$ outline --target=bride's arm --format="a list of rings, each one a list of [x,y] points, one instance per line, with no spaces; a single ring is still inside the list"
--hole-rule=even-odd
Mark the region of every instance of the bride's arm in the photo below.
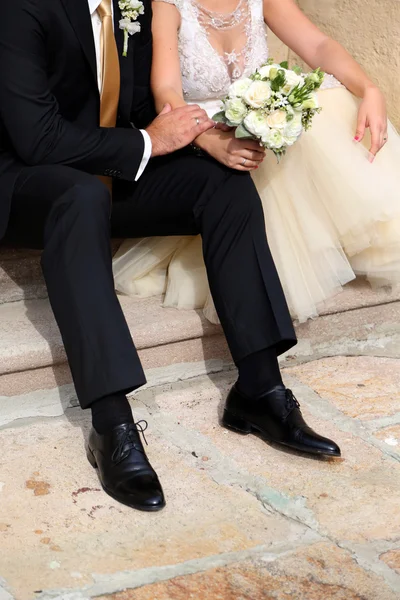
[[[170,104],[173,109],[186,104],[183,97],[178,45],[178,32],[180,25],[180,14],[176,7],[171,4],[157,1],[152,3],[153,17],[152,25],[153,39],[153,53],[151,77],[151,85],[157,112],[160,113],[166,103]]]
[[[153,57],[151,79],[151,84],[157,112],[161,112],[165,104],[170,104],[173,110],[186,104],[183,96],[178,43],[178,33],[180,25],[180,14],[176,7],[168,3],[158,1],[153,3],[153,20],[152,24],[153,36]],[[237,140],[231,132],[225,132],[214,129],[210,129],[196,138],[195,143],[201,148],[220,162],[231,168],[243,171],[249,171],[257,168],[262,161],[265,153],[258,143],[252,140]]]
[[[264,0],[264,18],[268,26],[277,36],[281,40],[307,63],[312,68],[320,67],[324,71],[332,74],[354,94],[363,99],[360,109],[355,141],[361,141],[366,127],[370,127],[372,138],[371,152],[375,154],[384,144],[387,137],[387,120],[385,100],[381,92],[373,83],[358,64],[340,44],[323,33],[303,14],[293,0]]]

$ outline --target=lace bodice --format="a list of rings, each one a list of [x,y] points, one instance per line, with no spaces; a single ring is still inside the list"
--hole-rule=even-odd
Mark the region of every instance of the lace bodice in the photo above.
[[[201,0],[152,0],[159,2],[165,2],[176,6],[181,16],[181,23],[179,33],[179,50],[183,92],[185,100],[190,103],[197,103],[205,109],[210,118],[221,109],[221,100],[226,94],[233,79],[249,75],[268,60],[267,33],[263,13],[263,0],[238,0],[237,8],[235,12],[225,17],[225,21],[235,16],[236,11],[242,11],[236,18],[243,21],[243,31],[231,27],[230,47],[227,38],[224,40],[229,50],[222,53],[215,48],[216,36],[212,34],[212,28],[203,25],[204,19],[201,9]],[[326,75],[320,90],[341,86],[340,82],[331,75]],[[222,19],[223,15],[213,14],[218,16]]]
[[[175,5],[181,16],[181,24],[179,32],[179,50],[184,98],[188,102],[201,102],[218,99],[224,97],[233,79],[250,74],[268,59],[268,49],[266,32],[263,15],[263,0],[239,0],[237,5],[240,10],[241,5],[246,12],[243,17],[243,30],[240,36],[246,38],[239,41],[239,46],[233,45],[229,48],[224,48],[225,52],[219,52],[215,47],[211,32],[203,23],[203,16],[196,0],[153,0],[166,2]]]

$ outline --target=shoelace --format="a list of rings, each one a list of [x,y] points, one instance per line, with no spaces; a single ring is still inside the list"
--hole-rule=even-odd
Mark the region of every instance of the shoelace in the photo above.
[[[291,390],[290,389],[286,389],[285,393],[286,401],[286,407],[289,412],[291,412],[294,408],[298,408],[300,411],[300,405],[298,401]]]
[[[148,427],[148,423],[144,420],[141,420],[136,423],[136,430],[132,427],[125,431],[123,435],[121,435],[118,445],[114,451],[111,458],[113,462],[117,464],[123,460],[129,455],[130,451],[134,449],[144,454],[144,450],[142,448],[137,442],[137,432],[141,434],[143,437],[145,444],[148,445],[146,438],[144,434]]]

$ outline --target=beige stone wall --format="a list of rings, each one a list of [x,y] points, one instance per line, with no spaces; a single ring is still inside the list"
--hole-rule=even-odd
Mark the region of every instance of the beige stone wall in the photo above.
[[[400,129],[400,0],[298,0],[300,7],[322,30],[345,46],[371,77],[381,88],[385,94],[387,99],[390,117],[398,129]],[[270,32],[270,55],[278,59],[295,58]]]

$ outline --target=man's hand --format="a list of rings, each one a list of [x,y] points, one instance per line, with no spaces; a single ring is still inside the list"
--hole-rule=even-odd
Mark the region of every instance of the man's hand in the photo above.
[[[208,118],[207,113],[197,105],[186,105],[173,110],[169,104],[166,104],[162,111],[146,130],[150,137],[152,142],[152,157],[168,154],[185,147],[201,134],[215,126],[214,122]]]

